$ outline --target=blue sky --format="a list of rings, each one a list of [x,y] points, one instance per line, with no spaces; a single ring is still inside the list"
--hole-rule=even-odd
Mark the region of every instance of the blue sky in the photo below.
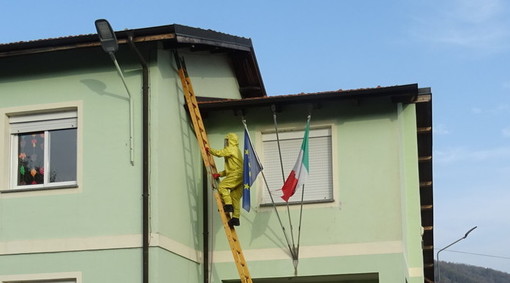
[[[503,0],[394,0],[382,1],[372,0],[264,1],[178,1],[131,0],[119,1],[18,0],[14,1],[0,1],[0,43],[5,43],[74,35],[95,33],[94,19],[107,18],[115,30],[149,27],[174,23],[219,31],[252,39],[266,88],[270,95],[389,86],[416,83],[421,87],[431,87],[433,94],[435,247],[439,249],[460,238],[473,226],[479,227],[467,238],[441,254],[441,259],[497,269],[510,273],[510,151],[510,76],[509,72],[510,50],[510,2]]]

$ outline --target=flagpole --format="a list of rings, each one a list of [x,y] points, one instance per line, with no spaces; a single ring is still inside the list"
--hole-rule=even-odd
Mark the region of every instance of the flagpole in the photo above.
[[[294,260],[295,276],[297,276],[297,267],[299,262],[299,258],[300,240],[301,231],[302,217],[303,209],[304,197],[304,193],[305,185],[303,184],[302,188],[301,205],[300,210],[300,214],[298,230],[298,237],[296,251],[295,249],[296,259]]]
[[[287,232],[284,226],[280,216],[278,212],[277,208],[267,182],[264,172],[261,172],[266,188],[272,202],[273,206],[274,209],[283,232],[284,234],[285,239],[289,249],[290,254],[291,252],[291,256],[294,260],[295,257],[294,250],[295,249],[291,248],[287,234]]]
[[[292,258],[295,258],[294,254],[294,250],[291,248],[287,234],[286,230],[283,224],[280,216],[277,209],[272,195],[267,182],[266,179],[265,175],[262,169],[263,169],[262,164],[261,164],[257,154],[254,154],[261,169],[260,173],[261,173],[267,190],[270,197],[276,214],[281,227],[288,247],[291,254]],[[247,127],[246,121],[243,114],[242,119],[242,121],[245,131],[248,136],[248,139],[251,144],[251,138],[249,134],[249,131]]]
[[[299,222],[298,231],[297,247],[295,252],[296,256],[296,260],[294,261],[295,275],[296,277],[297,275],[297,266],[299,262],[299,255],[300,243],[301,229],[303,210],[304,196],[305,184],[303,184],[302,189],[301,201],[300,212]],[[309,127],[309,125],[311,118],[311,114],[309,114],[307,118],[307,122],[306,126]]]
[[[242,121],[244,128],[245,129],[251,143],[251,137],[249,133],[249,131],[247,127],[246,121],[243,115],[242,120]],[[262,163],[260,161],[260,159],[259,159],[257,154],[255,154],[255,156],[259,165],[260,165],[261,171],[263,168]]]
[[[283,181],[284,183],[285,181],[285,176],[283,162],[281,151],[281,149],[279,139],[279,134],[277,125],[276,114],[276,108],[274,104],[271,107],[271,109],[273,113],[273,120],[275,128],[275,132],[277,140],[277,145],[279,154],[281,173]]]
[[[283,183],[285,183],[285,176],[282,156],[280,144],[279,135],[277,124],[276,113],[276,108],[274,104],[271,107],[273,114],[273,119],[274,123],[278,149],[279,154],[281,171],[282,175]],[[287,200],[286,205],[289,222],[292,243],[292,247],[293,251],[295,249],[295,245],[293,228],[290,211],[289,204]],[[295,253],[293,253],[293,260],[295,260]]]

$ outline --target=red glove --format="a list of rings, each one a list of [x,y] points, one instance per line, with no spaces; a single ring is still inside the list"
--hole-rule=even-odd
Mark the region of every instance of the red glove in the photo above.
[[[221,175],[217,173],[213,173],[212,176],[214,179],[218,179],[220,176]]]

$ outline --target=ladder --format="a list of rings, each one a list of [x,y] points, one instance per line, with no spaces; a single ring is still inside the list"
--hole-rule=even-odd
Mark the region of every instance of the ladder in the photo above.
[[[194,93],[191,81],[188,75],[184,60],[184,58],[179,56],[176,50],[174,54],[186,102],[196,136],[200,149],[205,168],[209,170],[208,174],[217,173],[217,171],[213,156],[208,153],[206,148],[210,148],[208,141],[207,136],[198,105],[196,97]],[[242,283],[252,283],[247,264],[242,251],[238,237],[234,228],[229,226],[230,214],[225,212],[223,208],[224,204],[217,190],[213,190],[213,195],[216,201],[221,220],[228,240],[239,275]],[[217,188],[217,181],[213,179],[213,187]]]

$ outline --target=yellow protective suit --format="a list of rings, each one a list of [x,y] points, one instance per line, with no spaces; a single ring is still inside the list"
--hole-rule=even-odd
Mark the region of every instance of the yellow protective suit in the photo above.
[[[228,133],[225,138],[225,147],[220,150],[209,148],[209,152],[216,157],[224,157],[224,170],[219,173],[220,177],[226,177],[219,183],[218,190],[226,206],[231,204],[234,209],[232,216],[234,218],[240,218],[240,202],[243,190],[243,158],[240,149],[237,135],[233,133]]]

